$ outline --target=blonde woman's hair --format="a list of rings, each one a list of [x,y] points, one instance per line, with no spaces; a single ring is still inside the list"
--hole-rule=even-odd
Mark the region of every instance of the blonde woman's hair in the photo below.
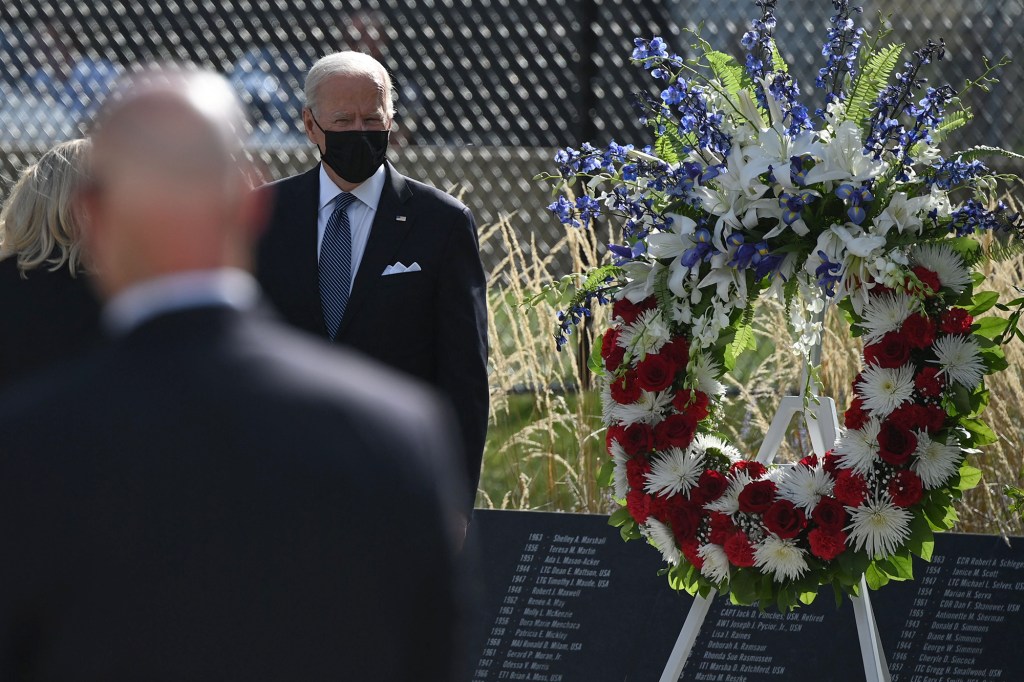
[[[15,256],[23,277],[28,271],[45,265],[53,272],[67,265],[73,277],[82,271],[80,233],[74,203],[76,193],[86,175],[90,142],[84,138],[61,143],[45,153],[37,162],[24,169],[0,212],[0,260]]]

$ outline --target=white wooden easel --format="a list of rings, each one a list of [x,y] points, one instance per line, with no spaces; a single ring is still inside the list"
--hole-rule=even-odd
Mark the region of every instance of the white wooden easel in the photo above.
[[[768,466],[773,461],[795,415],[802,414],[810,437],[814,453],[821,457],[834,445],[839,429],[836,407],[833,399],[819,397],[816,390],[811,390],[811,398],[805,407],[804,393],[808,385],[808,371],[805,367],[801,382],[801,395],[783,397],[755,460]],[[866,682],[891,682],[890,676],[871,604],[865,579],[861,577],[860,596],[851,598],[855,615]],[[706,598],[696,595],[659,682],[678,682],[716,593],[713,589]],[[812,366],[820,366],[821,344],[812,349],[810,360]]]

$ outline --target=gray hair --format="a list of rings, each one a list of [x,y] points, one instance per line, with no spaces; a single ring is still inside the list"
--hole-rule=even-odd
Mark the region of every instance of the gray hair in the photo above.
[[[395,117],[394,104],[396,93],[390,74],[380,62],[366,54],[353,51],[344,51],[330,54],[319,59],[309,70],[304,83],[304,94],[307,107],[312,110],[317,102],[319,90],[325,80],[336,75],[380,76],[385,94],[385,113],[390,118]]]

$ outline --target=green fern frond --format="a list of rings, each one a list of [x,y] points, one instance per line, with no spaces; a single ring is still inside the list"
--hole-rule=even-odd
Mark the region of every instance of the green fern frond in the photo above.
[[[965,108],[947,114],[941,124],[933,131],[932,136],[937,143],[944,141],[951,132],[961,128],[974,119],[974,115],[970,110]]]
[[[718,51],[710,50],[705,55],[713,74],[722,84],[729,95],[734,95],[749,84],[749,79],[743,66],[739,64],[733,56]]]
[[[964,161],[968,161],[980,158],[994,156],[1000,156],[1021,161],[1024,161],[1024,155],[1011,151],[996,147],[981,145],[970,148],[964,151],[955,153],[950,155],[951,159],[958,156]]]
[[[862,124],[869,119],[871,112],[871,107],[887,84],[890,76],[898,63],[906,44],[898,43],[881,48],[870,57],[855,80],[845,118]]]

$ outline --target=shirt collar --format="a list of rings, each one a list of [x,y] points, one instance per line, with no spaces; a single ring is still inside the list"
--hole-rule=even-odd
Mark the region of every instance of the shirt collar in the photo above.
[[[386,179],[387,167],[386,163],[380,166],[370,177],[350,192],[358,199],[373,210],[377,209]],[[319,178],[320,189],[318,210],[322,210],[343,192],[328,175],[322,162],[320,165]]]
[[[118,294],[107,303],[103,311],[103,322],[107,329],[115,334],[126,334],[150,319],[163,314],[196,307],[221,306],[242,310],[248,310],[256,307],[259,297],[259,288],[254,278],[247,272],[233,268],[189,271],[150,279],[132,286]]]

